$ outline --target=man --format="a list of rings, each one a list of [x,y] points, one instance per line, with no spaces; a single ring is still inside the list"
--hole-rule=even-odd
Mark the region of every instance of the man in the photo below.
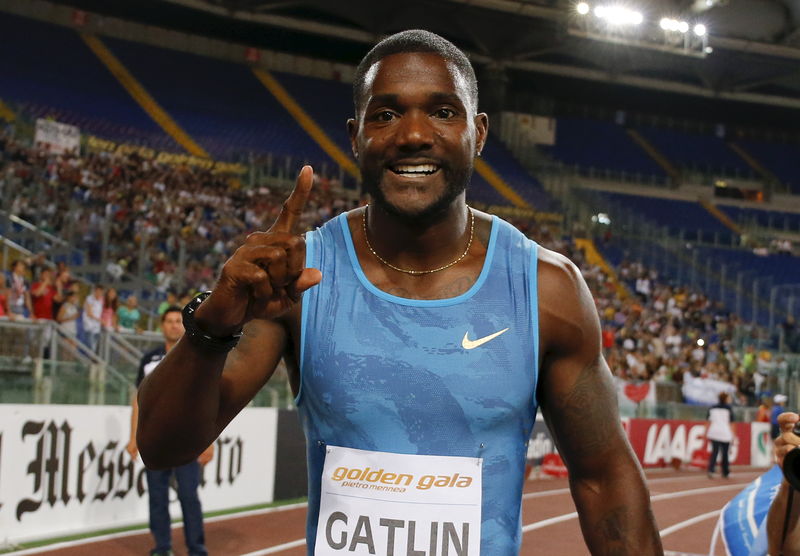
[[[85,299],[83,307],[83,328],[87,338],[87,343],[91,350],[97,352],[100,335],[102,328],[102,320],[104,289],[102,285],[96,284],[93,289],[93,293]]]
[[[139,444],[146,464],[160,468],[191,459],[220,432],[271,376],[281,356],[285,356],[308,444],[309,492],[307,543],[309,554],[331,554],[340,550],[383,553],[419,549],[503,556],[517,553],[521,543],[521,500],[527,443],[539,403],[567,464],[584,537],[592,553],[649,555],[662,553],[641,470],[621,430],[611,374],[601,355],[600,328],[592,296],[575,266],[563,257],[538,247],[505,222],[467,207],[465,198],[474,160],[487,140],[488,116],[478,113],[475,74],[463,53],[441,37],[422,31],[409,31],[384,39],[360,62],[354,85],[355,118],[348,121],[351,144],[372,204],[346,213],[303,238],[294,229],[310,193],[313,172],[306,166],[270,231],[252,234],[224,266],[212,295],[193,300],[185,311],[186,335],[140,388]]]
[[[36,319],[50,320],[54,320],[55,316],[53,310],[54,301],[60,294],[56,287],[52,268],[45,267],[41,269],[39,281],[34,283],[31,287],[31,294],[33,314]]]
[[[786,411],[785,404],[788,400],[787,396],[779,393],[774,396],[773,401],[774,402],[771,414],[770,423],[771,421],[771,437],[774,439],[781,435],[781,428],[779,422],[779,416]]]
[[[169,511],[169,485],[172,474],[176,477],[178,497],[182,508],[185,542],[190,556],[207,556],[204,537],[202,508],[197,491],[199,485],[201,466],[209,462],[213,456],[213,443],[206,450],[195,460],[172,469],[146,470],[148,485],[149,507],[149,525],[156,545],[150,554],[154,556],[165,556],[171,553],[171,521]],[[165,344],[143,355],[136,382],[138,388],[145,376],[151,373],[184,333],[180,308],[173,306],[166,309],[161,318],[161,327]],[[135,459],[138,453],[136,437],[138,414],[138,403],[135,395],[132,402],[131,434],[127,449],[128,453]]]
[[[708,478],[713,478],[716,466],[718,455],[722,456],[721,472],[723,478],[727,478],[729,474],[729,450],[730,444],[735,437],[735,432],[733,422],[733,411],[730,405],[730,395],[726,392],[719,392],[719,403],[709,408],[707,415],[706,437],[711,442],[712,448],[707,471]]]

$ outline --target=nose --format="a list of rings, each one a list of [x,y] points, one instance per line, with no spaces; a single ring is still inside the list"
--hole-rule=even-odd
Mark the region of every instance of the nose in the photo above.
[[[432,148],[434,140],[434,132],[431,120],[425,112],[418,110],[412,110],[403,115],[400,121],[399,127],[396,138],[397,147],[401,150],[414,152],[427,150]]]

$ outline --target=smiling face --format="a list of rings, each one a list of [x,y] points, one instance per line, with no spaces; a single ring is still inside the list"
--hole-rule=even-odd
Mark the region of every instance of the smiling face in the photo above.
[[[421,52],[390,55],[375,63],[366,74],[362,99],[358,107],[357,119],[348,122],[353,150],[359,160],[365,190],[372,196],[373,202],[388,212],[404,217],[425,218],[443,211],[464,193],[472,173],[474,155],[482,148],[486,137],[487,121],[485,114],[476,114],[465,79],[453,65],[437,54]]]

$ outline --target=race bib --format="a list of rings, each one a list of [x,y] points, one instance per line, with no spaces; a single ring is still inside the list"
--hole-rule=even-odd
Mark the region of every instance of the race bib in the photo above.
[[[328,446],[322,477],[320,509],[315,548],[315,556],[350,554],[359,555],[420,556],[478,556],[480,549],[482,458],[394,454]]]

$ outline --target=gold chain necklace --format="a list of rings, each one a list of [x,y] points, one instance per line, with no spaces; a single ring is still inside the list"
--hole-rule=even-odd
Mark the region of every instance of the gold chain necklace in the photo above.
[[[469,251],[473,241],[474,235],[474,213],[471,208],[467,206],[470,217],[470,226],[469,239],[465,250],[458,258],[443,266],[434,269],[426,270],[415,270],[403,269],[393,265],[379,255],[372,246],[368,238],[367,229],[367,209],[369,205],[366,205],[362,214],[362,226],[366,244],[370,252],[384,265],[396,271],[412,275],[425,275],[441,271],[451,267],[458,263],[465,258]]]

